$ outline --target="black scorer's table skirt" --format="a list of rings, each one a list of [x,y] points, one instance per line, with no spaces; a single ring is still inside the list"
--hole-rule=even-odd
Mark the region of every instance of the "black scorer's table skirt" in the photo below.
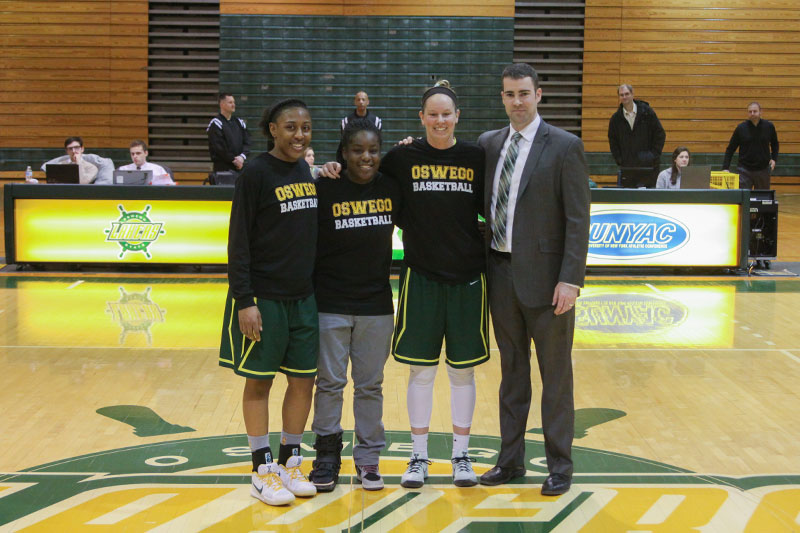
[[[227,260],[227,236],[233,187],[189,186],[163,187],[85,185],[5,184],[4,189],[6,262],[28,264],[66,263],[81,264],[225,265]],[[589,267],[700,267],[743,268],[747,262],[747,243],[749,239],[749,190],[664,190],[592,189],[592,214],[588,263]]]

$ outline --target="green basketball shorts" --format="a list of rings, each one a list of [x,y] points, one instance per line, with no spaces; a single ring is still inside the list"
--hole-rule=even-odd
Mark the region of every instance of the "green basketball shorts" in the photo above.
[[[391,353],[398,362],[417,365],[438,365],[444,339],[446,347],[446,363],[456,368],[464,368],[481,364],[489,359],[488,325],[488,305],[485,274],[480,274],[474,281],[453,285],[433,281],[404,266],[401,278],[398,309]]]
[[[228,293],[225,309],[219,360],[220,366],[232,368],[236,374],[253,379],[272,379],[277,372],[296,377],[315,377],[319,347],[319,333],[316,303],[313,295],[300,300],[281,301],[256,298],[256,304],[261,315],[263,329],[260,342],[254,342],[246,338],[239,329],[238,314],[238,306],[233,298]]]

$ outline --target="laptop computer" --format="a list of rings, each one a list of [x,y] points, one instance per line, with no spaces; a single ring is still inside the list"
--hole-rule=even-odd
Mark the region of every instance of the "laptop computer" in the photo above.
[[[51,184],[80,184],[79,167],[77,164],[47,164],[45,167],[46,179],[46,183]]]
[[[657,180],[657,174],[653,167],[621,167],[618,179],[619,186],[625,188],[654,188]]]
[[[710,189],[711,166],[705,165],[691,165],[683,168],[681,172],[681,178],[680,189]]]
[[[147,185],[152,183],[152,170],[115,170],[113,174],[113,184],[118,185]]]

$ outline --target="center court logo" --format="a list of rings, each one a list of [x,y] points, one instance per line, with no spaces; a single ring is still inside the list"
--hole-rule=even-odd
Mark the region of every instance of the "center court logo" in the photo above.
[[[646,459],[577,446],[572,449],[577,471],[572,490],[560,497],[543,497],[538,492],[546,474],[543,443],[535,439],[526,442],[526,478],[503,486],[459,488],[452,485],[449,449],[450,434],[431,433],[429,441],[431,455],[430,476],[422,490],[406,490],[398,485],[411,449],[409,432],[389,431],[380,466],[388,485],[383,491],[364,492],[352,477],[352,440],[345,438],[341,481],[334,491],[282,507],[270,507],[249,496],[250,456],[245,435],[216,436],[156,443],[90,454],[0,475],[0,531],[91,531],[104,528],[110,531],[411,531],[580,531],[584,532],[639,531],[791,531],[800,506],[800,475],[708,476]],[[478,475],[495,464],[500,443],[497,437],[472,435],[470,450]],[[304,470],[310,469],[311,435],[306,434]]]
[[[679,220],[663,215],[641,211],[627,210],[598,211],[591,215],[589,246],[589,256],[597,258],[632,259],[648,258],[669,253],[682,247],[689,241],[690,234],[688,228]]]
[[[146,205],[142,212],[126,212],[121,203],[118,207],[121,215],[117,221],[111,223],[111,227],[105,230],[107,242],[116,242],[121,248],[119,259],[123,258],[127,252],[142,252],[148,259],[152,257],[148,249],[149,245],[155,242],[161,235],[165,234],[163,223],[151,221],[148,215],[152,206]]]

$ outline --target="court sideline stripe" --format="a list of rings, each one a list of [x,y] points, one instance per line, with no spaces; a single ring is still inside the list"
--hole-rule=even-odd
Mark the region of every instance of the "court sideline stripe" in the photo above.
[[[788,350],[781,350],[782,353],[791,359],[798,363],[800,363],[800,358],[799,358],[793,354]]]

